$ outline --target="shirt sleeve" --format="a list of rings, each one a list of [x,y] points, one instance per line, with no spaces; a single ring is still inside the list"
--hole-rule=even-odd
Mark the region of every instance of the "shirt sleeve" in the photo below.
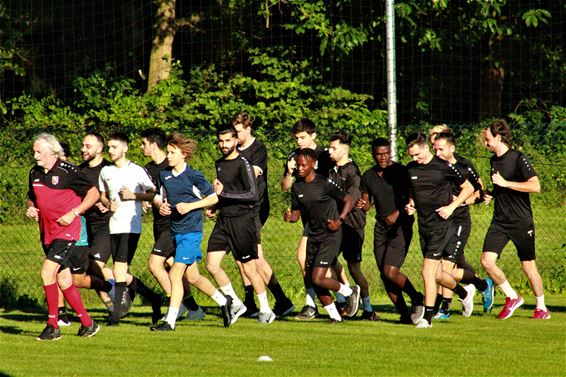
[[[79,196],[84,197],[91,188],[95,187],[92,183],[88,178],[84,172],[80,171],[72,170],[73,178],[70,186],[72,190],[76,192]]]
[[[144,168],[140,167],[143,172],[140,172],[139,179],[139,187],[141,188],[142,192],[145,192],[149,190],[155,190],[156,188],[150,175],[148,171]]]
[[[446,163],[444,171],[445,171],[445,177],[451,182],[459,186],[463,184],[466,180],[467,178],[459,171],[455,165],[450,163]]]
[[[332,183],[327,180],[326,183],[326,187],[325,189],[328,195],[338,201],[343,201],[343,200],[347,194],[347,193],[342,190],[336,185]]]
[[[517,165],[517,170],[520,177],[526,181],[531,178],[537,175],[532,165],[532,164],[528,158],[524,153],[520,152],[518,156]]]
[[[239,177],[242,181],[244,189],[243,191],[234,192],[230,192],[225,189],[220,193],[220,196],[227,199],[235,199],[253,201],[257,201],[257,185],[254,172],[251,166],[248,162],[241,160],[242,162],[239,169]]]
[[[98,188],[100,192],[106,192],[105,177],[105,173],[106,167],[103,167],[99,175],[98,182]]]
[[[203,194],[201,195],[208,196],[214,194],[215,194],[211,184],[207,181],[202,172],[198,171],[193,172],[195,173],[193,177],[193,183],[196,188]]]
[[[250,162],[254,166],[259,167],[264,173],[267,169],[267,163],[268,157],[267,148],[264,146],[257,148],[256,152],[253,155]]]

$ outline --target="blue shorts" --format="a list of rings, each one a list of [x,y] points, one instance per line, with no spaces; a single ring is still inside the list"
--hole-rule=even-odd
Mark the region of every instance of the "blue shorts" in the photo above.
[[[200,247],[202,239],[202,232],[189,232],[191,233],[178,234],[173,236],[176,246],[176,251],[175,255],[174,262],[183,264],[190,265],[201,260],[202,258],[202,253]]]

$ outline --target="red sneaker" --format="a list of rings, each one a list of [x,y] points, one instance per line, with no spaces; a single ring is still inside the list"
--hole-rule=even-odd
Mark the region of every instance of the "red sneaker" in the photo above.
[[[504,306],[497,318],[503,320],[508,318],[512,316],[515,310],[521,306],[524,302],[523,297],[519,296],[515,299],[511,299],[508,297],[506,297]]]
[[[539,319],[544,320],[549,319],[551,318],[550,313],[548,309],[546,311],[539,309],[535,308],[534,312],[533,313],[533,319]]]

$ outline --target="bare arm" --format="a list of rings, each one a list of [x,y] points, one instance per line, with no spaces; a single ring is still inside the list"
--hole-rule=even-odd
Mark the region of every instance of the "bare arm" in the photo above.
[[[460,186],[461,190],[458,196],[449,205],[438,208],[436,211],[444,220],[450,217],[456,208],[460,206],[469,196],[473,194],[474,189],[471,183],[466,179]]]
[[[540,186],[540,182],[537,176],[533,176],[524,182],[514,182],[505,180],[498,172],[492,175],[492,180],[493,184],[504,188],[508,188],[516,191],[530,193],[539,193],[541,188]]]

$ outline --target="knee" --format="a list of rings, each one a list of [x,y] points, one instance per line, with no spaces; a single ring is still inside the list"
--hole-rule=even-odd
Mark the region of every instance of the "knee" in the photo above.
[[[482,255],[480,262],[482,266],[486,271],[490,271],[493,270],[496,265],[496,264],[495,260],[486,257]]]
[[[206,268],[209,273],[213,275],[217,274],[220,270],[220,266],[218,264],[214,263],[207,262],[206,264]]]

